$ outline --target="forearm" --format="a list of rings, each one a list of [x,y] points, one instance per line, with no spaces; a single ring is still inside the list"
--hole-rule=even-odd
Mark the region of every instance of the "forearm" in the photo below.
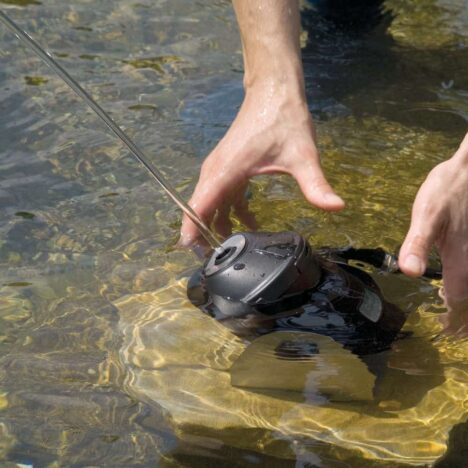
[[[247,93],[253,89],[265,89],[271,92],[283,92],[295,95],[304,100],[304,84],[300,45],[300,24],[299,5],[297,0],[233,0],[242,40],[245,72],[244,79],[245,88]]]

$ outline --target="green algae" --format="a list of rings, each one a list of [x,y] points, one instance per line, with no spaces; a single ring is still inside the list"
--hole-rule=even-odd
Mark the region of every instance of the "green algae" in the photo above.
[[[164,75],[166,72],[165,66],[175,64],[179,64],[183,62],[181,58],[175,55],[162,55],[164,56],[159,56],[143,58],[129,60],[125,60],[124,63],[128,64],[137,69],[151,69],[155,71],[159,74]]]
[[[26,287],[32,285],[32,283],[23,281],[18,281],[16,282],[5,283],[2,285],[6,286],[11,287]]]
[[[1,5],[2,4],[13,5],[24,7],[30,5],[41,5],[41,2],[36,0],[0,0]]]
[[[36,216],[32,213],[24,211],[18,211],[20,212],[16,212],[15,215],[16,216],[20,217],[24,219],[34,219],[35,217]]]
[[[49,80],[43,77],[39,76],[25,76],[24,79],[27,85],[34,86],[40,86],[45,84],[48,83]]]

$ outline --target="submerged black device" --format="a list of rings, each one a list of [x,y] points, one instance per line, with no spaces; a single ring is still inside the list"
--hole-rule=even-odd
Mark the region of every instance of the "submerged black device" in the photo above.
[[[324,249],[315,253],[307,241],[297,233],[291,232],[269,233],[235,233],[222,244],[222,253],[214,252],[201,270],[193,275],[188,286],[188,298],[204,311],[224,323],[238,335],[252,338],[276,331],[308,331],[329,336],[354,353],[360,355],[374,353],[387,348],[399,332],[406,318],[405,314],[396,306],[385,300],[379,288],[370,275],[361,269],[347,264],[350,257],[376,265],[392,262],[391,258],[380,249]]]
[[[235,233],[222,244],[223,249],[212,254],[203,267],[191,277],[188,286],[188,296],[192,303],[228,327],[248,345],[229,369],[232,385],[274,395],[278,392],[281,398],[315,398],[317,394],[324,395],[331,401],[372,400],[376,403],[394,397],[394,386],[385,387],[388,374],[403,373],[406,382],[411,376],[393,366],[390,373],[387,367],[388,351],[396,339],[405,335],[401,330],[407,314],[386,299],[371,275],[358,266],[363,262],[388,272],[398,272],[397,259],[381,249],[327,248],[314,251],[303,237],[294,232],[266,233]],[[425,276],[438,279],[441,272],[427,269]],[[350,259],[358,262],[350,265]]]

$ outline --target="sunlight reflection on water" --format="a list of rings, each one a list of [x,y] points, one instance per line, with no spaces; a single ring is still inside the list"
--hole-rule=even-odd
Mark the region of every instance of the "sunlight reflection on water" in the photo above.
[[[181,215],[78,99],[56,77],[0,27],[0,142],[0,325],[0,457],[11,462],[47,466],[78,464],[189,466],[253,464],[346,463],[351,466],[384,466],[386,460],[392,463],[430,463],[445,453],[450,428],[466,418],[467,340],[440,333],[441,308],[436,284],[402,278],[378,277],[387,296],[412,313],[405,327],[413,335],[396,347],[388,362],[382,406],[312,399],[307,402],[252,392],[231,386],[229,369],[247,345],[225,328],[194,309],[185,298],[184,279],[200,262],[193,253],[175,249]],[[406,231],[413,196],[428,170],[453,152],[467,122],[466,78],[459,64],[466,59],[466,18],[459,12],[463,2],[406,2],[390,0],[385,5],[395,13],[388,37],[375,48],[360,43],[330,63],[313,47],[304,48],[310,107],[316,117],[324,166],[331,183],[346,200],[348,209],[335,215],[309,208],[291,178],[261,178],[253,183],[252,207],[263,230],[297,230],[315,245],[379,246],[396,251]],[[87,2],[25,2],[1,0],[1,6],[54,54],[141,146],[187,199],[194,186],[202,158],[223,134],[242,100],[240,47],[229,1]]]

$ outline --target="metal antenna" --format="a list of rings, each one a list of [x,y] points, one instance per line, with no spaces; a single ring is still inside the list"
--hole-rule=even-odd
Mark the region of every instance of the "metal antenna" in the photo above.
[[[215,250],[223,250],[218,240],[202,220],[198,216],[192,208],[183,200],[175,189],[167,182],[159,171],[148,163],[144,154],[136,145],[114,121],[105,110],[100,107],[97,103],[80,85],[76,80],[72,78],[64,68],[55,61],[50,54],[46,51],[12,20],[7,16],[4,12],[0,11],[0,20],[9,30],[15,34],[20,41],[30,49],[54,71],[78,96],[82,98],[124,144],[134,156],[151,174],[168,195],[196,225],[205,239]]]

